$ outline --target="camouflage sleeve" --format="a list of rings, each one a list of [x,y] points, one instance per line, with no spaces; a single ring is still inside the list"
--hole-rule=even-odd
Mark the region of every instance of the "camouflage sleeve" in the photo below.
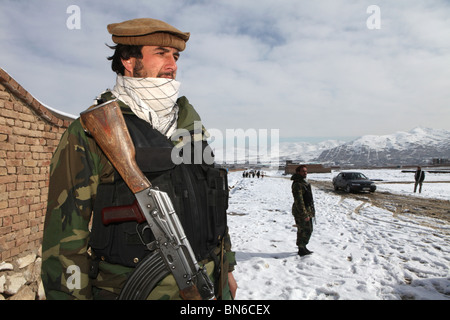
[[[88,278],[89,262],[87,249],[89,238],[89,224],[91,216],[93,201],[95,197],[100,173],[103,164],[101,158],[96,155],[99,151],[94,141],[86,136],[79,121],[75,120],[63,135],[53,156],[50,168],[50,176],[48,200],[42,247],[43,256],[42,267],[42,279],[47,299],[92,299],[89,276]]]
[[[298,182],[293,184],[292,189],[294,200],[294,204],[297,209],[297,212],[301,214],[305,219],[307,216],[307,212],[303,196],[303,189],[301,183]]]

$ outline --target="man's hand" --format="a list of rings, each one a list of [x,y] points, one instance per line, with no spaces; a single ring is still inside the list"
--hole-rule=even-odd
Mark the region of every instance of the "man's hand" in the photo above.
[[[233,299],[235,299],[236,292],[238,287],[237,283],[232,272],[229,272],[228,275],[228,282],[231,294]]]

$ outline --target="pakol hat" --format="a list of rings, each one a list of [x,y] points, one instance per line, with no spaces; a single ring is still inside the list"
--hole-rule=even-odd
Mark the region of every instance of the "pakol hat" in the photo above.
[[[183,32],[164,22],[156,19],[146,18],[140,18],[117,23],[109,24],[107,27],[108,32],[112,35],[113,42],[117,44],[132,45],[146,45],[168,47],[172,47],[180,51],[183,51],[190,36],[190,32]]]

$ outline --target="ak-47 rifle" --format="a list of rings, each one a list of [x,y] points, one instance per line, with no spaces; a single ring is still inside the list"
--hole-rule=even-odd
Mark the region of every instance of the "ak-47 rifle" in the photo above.
[[[187,300],[210,300],[215,299],[213,285],[207,274],[206,269],[198,265],[195,256],[171,201],[168,195],[154,187],[138,167],[135,158],[135,149],[120,108],[116,100],[112,100],[81,113],[81,122],[86,132],[91,135],[121,176],[135,196],[138,210],[134,212],[137,222],[139,214],[144,217],[156,240],[147,246],[152,249],[156,248],[159,255],[152,255],[150,259],[163,260],[166,267],[172,273],[179,288],[181,297]],[[133,219],[132,215],[124,219]]]

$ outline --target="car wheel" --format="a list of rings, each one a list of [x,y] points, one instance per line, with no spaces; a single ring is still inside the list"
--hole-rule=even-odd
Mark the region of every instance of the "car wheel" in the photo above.
[[[337,191],[339,190],[337,189],[339,189],[337,185],[334,185],[334,190]]]
[[[351,191],[350,185],[347,185],[345,189],[346,192],[348,193],[352,192]]]

